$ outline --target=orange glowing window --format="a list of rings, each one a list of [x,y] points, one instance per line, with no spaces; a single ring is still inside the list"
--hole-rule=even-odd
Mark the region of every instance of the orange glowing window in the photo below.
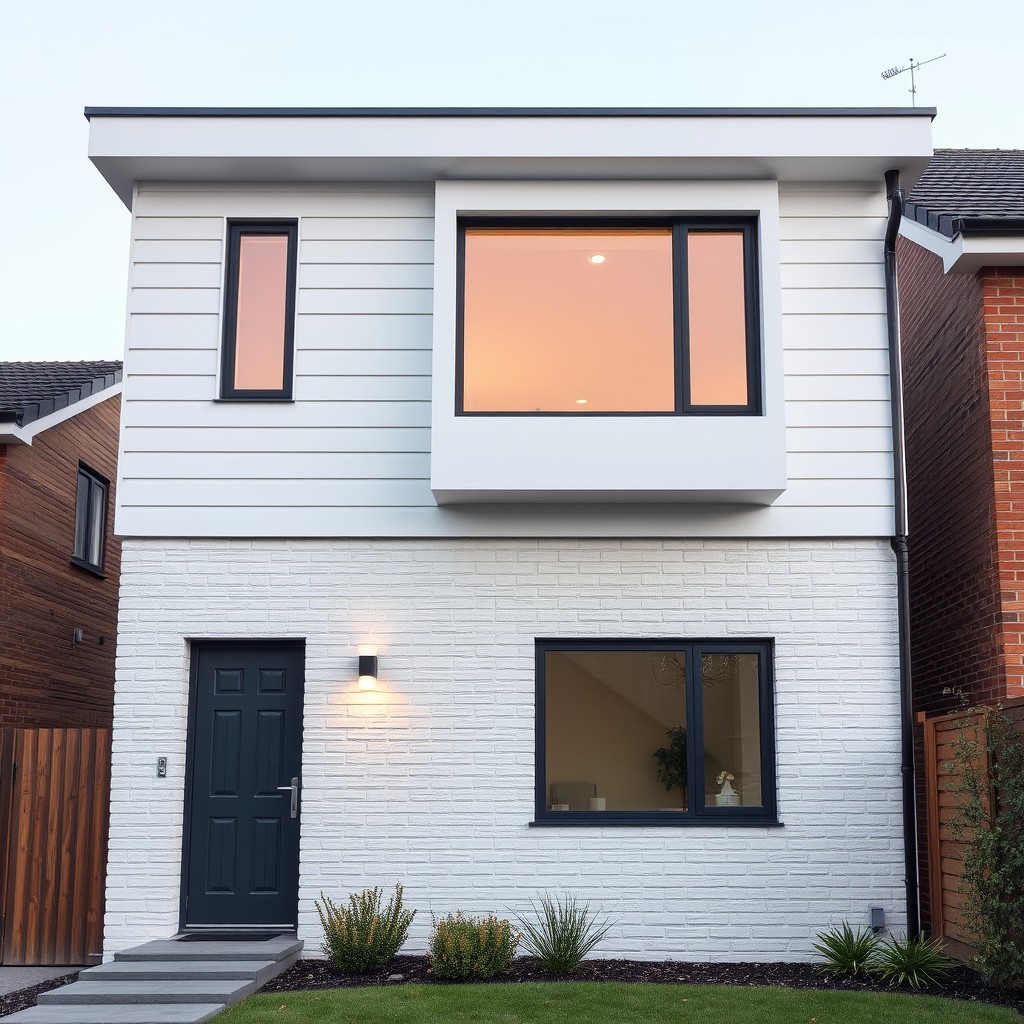
[[[222,398],[290,398],[293,354],[293,327],[295,298],[296,226],[294,222],[237,223],[230,225],[227,269]]]
[[[744,264],[744,234],[740,231],[706,231],[690,230],[687,235],[689,375],[690,401],[693,406],[744,406],[748,404],[747,336]]]
[[[462,228],[458,412],[462,414],[675,414],[705,411],[755,413],[757,349],[751,357],[754,298],[749,272],[753,225],[715,225],[677,220],[642,224],[465,223]]]

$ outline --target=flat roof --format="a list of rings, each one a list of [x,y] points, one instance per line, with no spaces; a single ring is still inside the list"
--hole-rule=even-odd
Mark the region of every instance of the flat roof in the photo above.
[[[136,108],[88,108],[91,159],[121,199],[130,207],[135,182],[307,183],[432,182],[440,180],[573,181],[672,180],[881,181],[885,171],[898,168],[912,186],[931,155],[931,108]]]
[[[917,116],[933,118],[937,115],[934,107],[673,107],[276,107],[87,107],[83,110],[87,120],[96,117],[291,117],[342,117],[346,118],[419,117],[521,117],[541,118],[548,117],[684,117],[688,118],[711,117],[896,117]]]

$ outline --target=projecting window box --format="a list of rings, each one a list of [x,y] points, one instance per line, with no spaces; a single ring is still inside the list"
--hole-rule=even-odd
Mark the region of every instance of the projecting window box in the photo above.
[[[509,502],[716,502],[771,504],[786,487],[780,320],[777,186],[771,182],[522,183],[438,182],[435,207],[434,358],[432,418],[432,489],[438,503]]]

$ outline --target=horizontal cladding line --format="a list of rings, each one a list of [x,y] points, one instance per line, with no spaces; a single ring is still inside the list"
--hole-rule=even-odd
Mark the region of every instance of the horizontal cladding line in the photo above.
[[[324,266],[410,266],[414,267],[433,266],[433,260],[421,260],[417,261],[405,260],[374,260],[364,259],[356,260],[351,259],[347,260],[301,260],[301,267]],[[159,263],[168,261],[144,261],[148,263]],[[852,261],[845,261],[844,265],[848,264]],[[813,266],[822,264],[809,264]]]
[[[383,313],[351,312],[300,311],[296,314],[300,317],[342,317],[346,316],[373,317],[379,316],[386,317],[404,316],[432,317],[430,312],[409,312],[398,310],[389,310]],[[218,315],[216,314],[204,314],[208,315]]]
[[[261,502],[259,506],[241,505],[177,504],[162,502],[158,504],[147,504],[120,502],[121,508],[157,509],[166,508],[206,510],[213,509],[221,510],[236,509],[243,512],[250,511],[255,507],[262,509],[277,509],[288,511],[307,509],[316,511],[324,509],[350,509],[359,508],[375,510],[383,508],[390,509],[399,509],[403,508],[414,509],[435,508],[436,506],[428,504],[394,504],[382,505],[378,504],[368,505],[347,504],[343,505],[303,504],[283,505]]]
[[[392,399],[304,398],[283,403],[272,399],[265,402],[259,399],[251,400],[222,400],[217,402],[218,405],[241,407],[259,406],[267,404],[277,406],[281,405],[330,404],[346,405],[350,403],[375,405],[380,404],[430,406],[431,399]],[[198,398],[153,398],[137,399],[129,396],[126,402],[142,405],[156,405],[154,404],[205,406],[211,404],[212,399]],[[406,375],[384,375],[401,378]],[[318,425],[308,429],[321,429]]]
[[[296,455],[321,455],[327,458],[351,454],[384,455],[431,455],[430,448],[408,449],[375,449],[371,452],[361,453],[343,452],[309,448],[291,447],[284,452],[280,450],[247,448],[219,449],[213,454],[220,455],[269,456],[286,455],[290,457]],[[126,453],[133,455],[158,455],[179,454],[191,457],[201,454],[212,454],[206,451],[198,452],[194,450],[174,452],[169,452],[165,449],[154,449],[146,447],[131,447]],[[134,480],[171,479],[166,477],[155,478],[131,476],[125,478]],[[367,479],[422,479],[424,478],[403,477],[389,478],[373,477]],[[194,476],[175,479],[203,479]],[[346,477],[337,479],[356,479]],[[318,477],[307,479],[324,479]]]
[[[273,477],[231,476],[201,477],[193,475],[189,476],[168,476],[151,477],[127,475],[122,478],[123,481],[132,483],[143,482],[186,481],[198,484],[211,480],[224,481],[232,483],[264,483],[271,479],[277,480],[304,481],[316,483],[325,480],[359,482],[384,480],[388,482],[428,482],[430,477],[396,476],[383,478],[378,476],[333,476],[329,477],[289,476],[277,474]],[[395,507],[389,505],[381,507]]]
[[[415,293],[415,292],[432,293],[434,289],[428,286],[385,286],[363,285],[299,285],[298,292],[342,292],[355,291],[364,292],[369,291]],[[206,290],[216,290],[207,288]]]

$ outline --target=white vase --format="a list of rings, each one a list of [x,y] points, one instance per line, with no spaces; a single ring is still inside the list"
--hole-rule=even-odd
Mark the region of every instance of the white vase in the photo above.
[[[731,782],[727,779],[724,783],[720,792],[715,798],[717,806],[738,806],[740,802],[739,794],[732,788]]]

